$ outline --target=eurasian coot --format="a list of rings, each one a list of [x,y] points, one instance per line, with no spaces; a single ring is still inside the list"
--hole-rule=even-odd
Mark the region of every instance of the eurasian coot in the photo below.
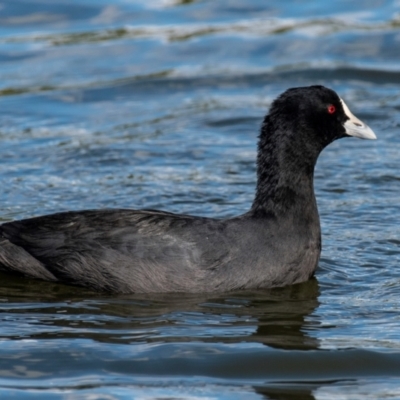
[[[318,263],[321,249],[320,222],[313,187],[313,172],[319,153],[330,143],[337,139],[349,136],[371,139],[376,138],[372,130],[352,114],[335,92],[322,86],[290,88],[275,100],[263,122],[258,145],[256,194],[250,210],[244,214],[230,219],[214,219],[149,210],[110,209],[67,212],[6,223],[0,226],[0,271],[117,293],[144,292],[206,292],[277,287],[306,281],[313,275]]]

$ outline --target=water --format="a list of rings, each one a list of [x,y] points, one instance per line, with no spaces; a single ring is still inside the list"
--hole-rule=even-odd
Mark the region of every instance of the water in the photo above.
[[[400,229],[399,225],[400,83],[400,2],[372,0],[325,2],[304,1],[268,2],[257,0],[204,1],[145,0],[26,1],[4,0],[0,3],[0,221],[66,210],[111,207],[153,208],[214,217],[232,216],[248,210],[255,188],[255,145],[260,122],[274,98],[289,87],[319,83],[333,88],[346,100],[353,112],[372,127],[380,139],[375,142],[352,139],[338,141],[325,150],[317,165],[315,183],[323,233],[323,253],[315,279],[304,284],[277,290],[205,295],[151,295],[109,296],[71,287],[0,276],[0,394],[1,398],[42,399],[361,399],[400,398]]]

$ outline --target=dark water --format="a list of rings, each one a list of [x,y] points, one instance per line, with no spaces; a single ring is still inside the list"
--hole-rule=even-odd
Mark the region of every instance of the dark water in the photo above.
[[[220,217],[246,212],[252,200],[255,184],[255,146],[259,125],[273,98],[288,87],[321,83],[337,90],[357,116],[368,122],[377,134],[379,141],[342,140],[326,149],[318,162],[315,183],[323,232],[323,255],[314,281],[278,290],[206,295],[108,296],[74,288],[0,276],[0,398],[42,399],[309,399],[400,399],[400,160],[400,1],[365,0],[336,2],[236,0],[215,1],[141,0],[131,1],[1,0],[0,5],[0,220],[4,221],[64,210],[109,207],[159,208],[168,211]]]

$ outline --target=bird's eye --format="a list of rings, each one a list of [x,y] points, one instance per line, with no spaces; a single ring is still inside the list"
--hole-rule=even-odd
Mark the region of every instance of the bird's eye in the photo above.
[[[328,113],[330,114],[334,114],[336,112],[336,108],[335,106],[331,104],[331,106],[330,104],[327,108]]]

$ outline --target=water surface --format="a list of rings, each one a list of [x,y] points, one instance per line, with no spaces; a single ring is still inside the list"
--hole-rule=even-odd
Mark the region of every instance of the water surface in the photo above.
[[[196,295],[145,295],[111,296],[69,287],[0,276],[0,395],[5,398],[76,399],[361,399],[400,398],[400,230],[399,226],[400,82],[400,18],[398,1],[365,0],[329,3],[308,1],[264,2],[259,0],[197,1],[93,1],[3,0],[0,4],[0,221],[4,221],[65,210],[110,207],[153,208],[213,217],[227,217],[245,212],[252,202],[255,185],[255,152],[259,126],[273,99],[288,87],[316,84],[332,87],[344,98],[354,113],[372,127],[380,140],[375,142],[350,139],[338,141],[324,151],[316,168],[315,185],[323,233],[323,252],[316,278],[304,284],[277,290]]]

